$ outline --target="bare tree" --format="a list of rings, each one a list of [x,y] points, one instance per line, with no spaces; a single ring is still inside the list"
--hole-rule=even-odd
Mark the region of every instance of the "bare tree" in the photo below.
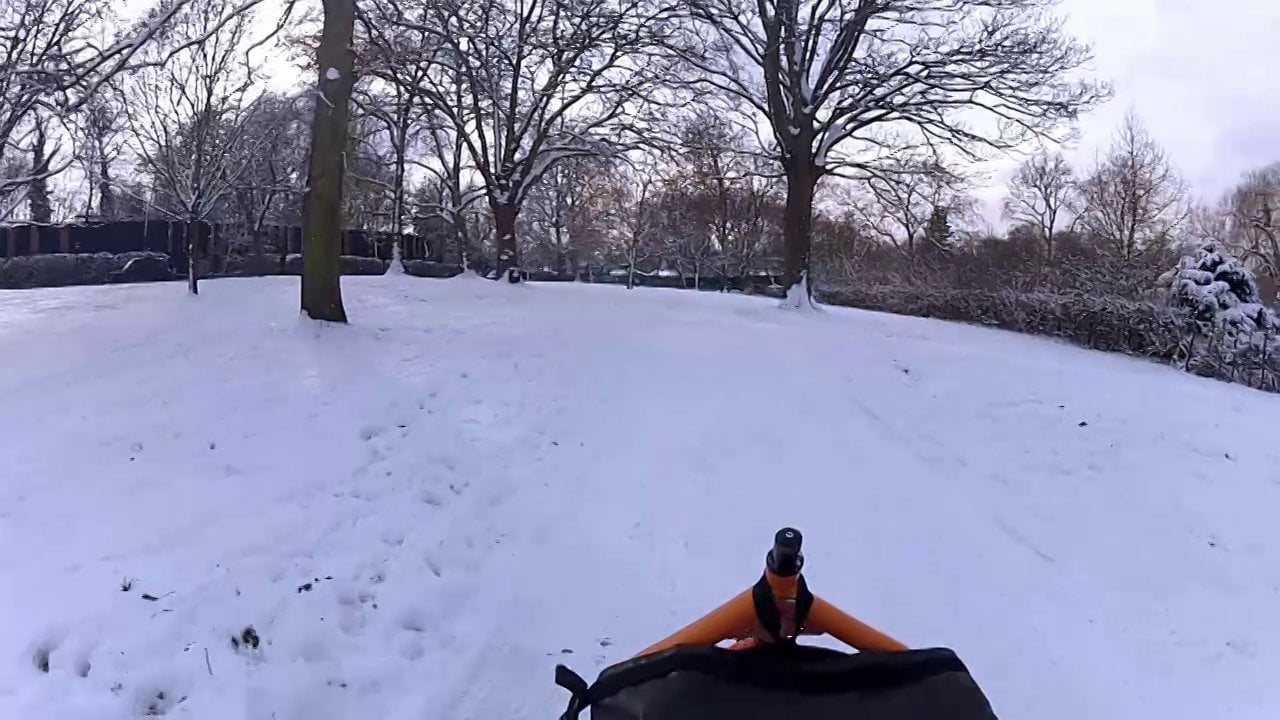
[[[249,94],[254,83],[246,53],[254,17],[250,11],[231,14],[233,0],[194,0],[170,21],[164,40],[186,46],[180,53],[170,56],[166,47],[156,43],[146,54],[166,56],[166,62],[153,64],[128,74],[119,84],[120,102],[140,168],[150,180],[152,190],[146,200],[150,207],[186,225],[189,289],[192,294],[198,294],[200,237],[216,210],[225,206],[250,166],[248,159],[257,155],[258,147],[245,147],[262,141],[245,132],[250,113]],[[202,43],[188,44],[190,38],[203,38]]]
[[[618,170],[615,163],[603,158],[579,158],[558,163],[547,171],[540,183],[534,186],[526,199],[519,226],[523,241],[522,255],[550,265],[556,272],[577,275],[580,263],[590,263],[603,241],[607,225],[612,221],[614,184],[609,177]]]
[[[1094,170],[1080,184],[1082,204],[1081,225],[1120,256],[1130,258],[1152,244],[1167,243],[1186,216],[1186,187],[1162,149],[1150,136],[1135,113],[1131,111],[1127,115],[1107,155],[1099,160]]]
[[[345,162],[344,189],[344,221],[347,227],[369,230],[384,230],[391,226],[397,203],[397,151],[381,120],[363,112],[359,104],[353,100],[354,109],[350,120]]]
[[[32,118],[33,127],[31,151],[31,180],[27,193],[27,199],[31,221],[40,224],[51,224],[53,217],[53,211],[48,183],[52,159],[49,153],[47,143],[47,121],[37,113]]]
[[[415,164],[428,173],[429,177],[420,209],[429,216],[439,217],[449,226],[462,263],[468,264],[480,237],[477,207],[486,194],[484,187],[469,169],[467,158],[467,146],[462,134],[447,118],[435,110],[425,132],[427,157]],[[431,249],[432,258],[440,262],[444,259],[444,243],[438,241]],[[460,86],[454,95],[461,102]]]
[[[743,277],[754,271],[773,271],[782,257],[780,223],[783,205],[781,178],[764,166],[760,158],[752,158],[741,179],[735,183],[729,206],[729,231],[730,245],[724,252],[728,272]]]
[[[704,228],[705,242],[690,248],[695,261],[700,256],[717,259],[722,278],[731,275],[729,267],[735,261],[741,266],[748,251],[748,241],[739,235],[744,228],[735,215],[743,209],[740,195],[753,185],[753,173],[758,169],[753,162],[759,158],[759,153],[747,143],[746,134],[722,116],[691,117],[680,129],[677,168],[685,190],[697,207],[696,214]]]
[[[411,148],[418,133],[431,118],[433,110],[422,89],[434,70],[433,57],[439,50],[437,37],[419,25],[397,23],[396,4],[383,0],[371,0],[357,8],[358,52],[362,75],[366,81],[355,88],[353,99],[360,111],[379,122],[387,136],[393,157],[391,227],[397,238],[403,232],[407,200],[406,172]]]
[[[100,25],[104,9],[102,4],[75,0],[7,0],[0,4],[0,87],[0,166],[8,153],[28,153],[27,145],[38,141],[44,155],[53,154],[45,145],[45,131],[37,114],[56,111],[65,101],[65,91],[75,87],[74,76],[78,67],[76,51]],[[17,172],[18,166],[10,164],[6,173],[0,175],[0,199],[26,193],[31,185],[62,170],[65,166],[44,166],[41,170],[24,164],[22,173]],[[11,212],[15,203],[7,202],[2,205]],[[80,53],[81,64],[92,56]]]
[[[348,322],[341,294],[340,258],[343,227],[343,191],[351,96],[355,81],[353,38],[355,18],[355,0],[323,0],[324,20],[321,40],[317,50],[318,75],[312,125],[308,186],[304,203],[304,264],[301,288],[301,310],[313,319],[343,323]]]
[[[432,58],[433,70],[420,86],[432,105],[454,127],[484,185],[495,228],[500,274],[517,264],[516,220],[531,188],[554,164],[570,158],[608,155],[619,151],[625,132],[642,124],[651,88],[671,77],[671,61],[656,51],[668,28],[670,8],[647,0],[453,0],[429,3],[383,0],[392,5],[395,24],[431,33],[439,49]]]
[[[626,268],[626,284],[628,289],[634,289],[639,265],[649,259],[657,246],[658,218],[654,195],[659,178],[652,163],[643,161],[630,163],[631,173],[630,182],[626,182],[621,197],[622,209],[619,215],[623,248],[622,258]]]
[[[484,196],[483,188],[464,184],[459,156],[435,156],[440,164],[426,164],[432,174],[421,187],[416,200],[417,218],[424,227],[430,227],[433,220],[443,223],[445,230],[433,237],[429,248],[430,260],[443,263],[447,257],[457,257],[459,263],[469,267],[485,233],[485,218],[481,217],[483,211],[478,209],[479,202]]]
[[[469,258],[476,240],[477,217],[473,207],[486,195],[472,180],[463,133],[455,123],[456,117],[441,108],[457,109],[466,101],[464,78],[439,60],[451,51],[433,26],[435,14],[423,0],[367,0],[358,6],[357,45],[362,73],[370,78],[369,87],[358,87],[354,98],[361,111],[380,122],[390,142],[394,168],[389,189],[393,197],[392,226],[402,227],[408,189],[405,175],[410,165],[428,174],[413,203],[419,224],[434,219],[442,220],[449,228],[464,264]],[[446,243],[437,240],[430,249],[432,260],[443,261]]]
[[[854,208],[871,230],[883,240],[902,250],[914,262],[922,242],[930,241],[939,249],[947,249],[940,233],[941,225],[950,223],[951,217],[966,214],[973,206],[972,198],[967,194],[970,183],[958,170],[948,167],[937,157],[914,157],[891,161],[870,173],[865,183],[871,202],[857,203]],[[938,225],[929,233],[931,224]]]
[[[972,157],[987,149],[1008,149],[1058,126],[1106,94],[1103,89],[1076,74],[1089,58],[1088,50],[1061,32],[1059,24],[1042,12],[1053,0],[684,0],[695,19],[697,37],[680,45],[677,52],[703,73],[700,81],[754,108],[768,120],[777,158],[787,177],[786,215],[784,222],[786,286],[800,284],[807,269],[815,187],[825,174],[855,174],[871,165],[892,146],[946,144]]]
[[[1248,172],[1237,187],[1225,198],[1224,205],[1230,228],[1225,240],[1252,265],[1275,280],[1280,280],[1280,163],[1274,163],[1263,168]]]
[[[1054,235],[1064,214],[1075,211],[1076,188],[1073,170],[1061,153],[1051,153],[1042,151],[1023,162],[1008,183],[1008,194],[1004,203],[1004,214],[1007,219],[1026,224],[1034,229],[1045,250],[1045,258],[1051,263],[1055,258]]]
[[[106,222],[119,219],[117,197],[119,192],[114,186],[113,170],[123,154],[125,142],[121,130],[123,116],[116,102],[117,98],[110,93],[100,93],[87,103],[77,115],[76,132],[76,158],[80,165],[86,181],[87,190],[82,214],[86,217],[95,217]]]
[[[680,166],[666,177],[655,198],[657,208],[660,238],[664,246],[663,257],[673,262],[682,279],[691,276],[695,288],[699,286],[706,268],[712,264],[716,253],[715,238],[715,196],[693,182],[688,182],[689,177]]]
[[[242,128],[246,140],[238,145],[242,154],[235,162],[245,167],[230,197],[232,208],[228,214],[239,218],[246,231],[253,234],[256,253],[259,234],[269,220],[283,224],[298,224],[301,220],[301,199],[305,189],[307,163],[309,120],[314,99],[309,97],[268,95],[257,98],[249,108]]]
[[[5,0],[0,3],[0,103],[0,167],[13,168],[5,160],[6,153],[21,151],[29,136],[35,132],[33,118],[37,112],[45,111],[63,117],[89,104],[103,85],[127,70],[164,63],[170,57],[209,38],[188,36],[182,43],[169,43],[167,54],[140,55],[193,0],[158,0],[135,25],[122,28],[113,41],[103,45],[100,37],[109,33],[112,3],[107,0]],[[64,171],[74,159],[67,153],[62,160],[37,173],[0,175],[0,210],[11,211],[14,188],[27,186],[39,176],[50,177]],[[241,0],[237,5],[227,4],[225,14],[210,19],[209,26],[214,32],[236,15],[249,10],[264,0]],[[61,154],[55,145],[45,151],[51,157]]]

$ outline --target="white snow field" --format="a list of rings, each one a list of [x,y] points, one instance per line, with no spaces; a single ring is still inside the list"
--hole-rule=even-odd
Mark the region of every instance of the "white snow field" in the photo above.
[[[588,676],[648,645],[756,580],[775,529],[791,523],[806,533],[807,576],[814,591],[913,646],[953,646],[966,661],[1002,717],[1022,719],[1280,719],[1280,397],[1182,374],[1154,364],[980,328],[840,309],[793,314],[762,298],[576,285],[525,285],[389,277],[344,279],[351,327],[322,326],[297,317],[295,279],[213,280],[193,299],[180,284],[0,292],[0,719],[128,719],[149,714],[221,720],[498,720],[557,717],[567,697],[551,681],[558,661]],[[256,650],[231,644],[251,624],[261,641]]]

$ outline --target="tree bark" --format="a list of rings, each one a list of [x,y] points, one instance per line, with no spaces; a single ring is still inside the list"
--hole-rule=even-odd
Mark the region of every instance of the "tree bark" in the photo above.
[[[317,51],[319,95],[316,99],[312,127],[309,182],[304,204],[303,253],[304,258],[301,297],[302,311],[313,319],[343,323],[347,322],[340,286],[340,257],[343,228],[343,182],[345,170],[345,152],[348,136],[349,102],[354,82],[354,54],[352,47],[354,20],[354,0],[323,0],[324,20],[321,42]]]
[[[35,127],[35,136],[32,148],[32,172],[36,177],[31,182],[28,189],[28,201],[31,219],[34,223],[47,225],[52,223],[52,207],[48,185],[48,177],[44,174],[49,172],[50,158],[46,156],[46,133],[43,119],[37,117]]]
[[[519,210],[515,205],[508,203],[497,203],[491,202],[491,209],[493,213],[497,243],[497,261],[498,279],[505,278],[509,270],[517,266],[518,252],[516,242],[516,221]]]
[[[198,224],[194,221],[188,221],[185,228],[186,236],[188,263],[188,286],[190,295],[198,295],[198,268],[197,255],[199,246],[198,237]]]
[[[108,160],[104,158],[99,160],[99,189],[98,216],[105,221],[113,221],[117,219],[115,196],[112,185]]]
[[[787,291],[799,283],[802,277],[808,273],[811,242],[812,220],[812,208],[817,178],[816,167],[798,162],[787,170],[787,193],[783,219],[784,265],[783,284]]]
[[[395,153],[393,215],[393,257],[397,248],[403,258],[403,246],[406,185],[405,178],[407,159],[407,146],[408,122],[402,117],[397,129],[399,133],[397,142],[394,147]]]

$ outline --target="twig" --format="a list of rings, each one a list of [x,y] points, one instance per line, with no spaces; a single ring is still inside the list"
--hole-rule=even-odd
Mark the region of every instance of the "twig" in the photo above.
[[[204,657],[206,662],[206,666],[210,676],[214,675],[211,665],[208,647],[204,647]]]

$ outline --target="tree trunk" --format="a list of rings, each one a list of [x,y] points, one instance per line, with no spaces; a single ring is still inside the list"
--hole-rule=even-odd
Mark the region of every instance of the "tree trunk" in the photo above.
[[[403,254],[402,242],[404,234],[404,212],[406,188],[405,183],[406,157],[407,151],[405,146],[407,142],[406,138],[408,132],[407,123],[402,121],[398,128],[399,134],[399,141],[394,149],[396,153],[393,184],[394,188],[393,211],[393,256],[399,253],[402,258]]]
[[[352,44],[354,20],[354,0],[323,0],[324,20],[322,37],[317,53],[320,96],[316,99],[313,118],[308,189],[304,200],[302,311],[313,319],[344,323],[347,319],[341,296],[340,277],[340,256],[343,227],[343,182],[345,170],[345,151],[348,137],[349,101],[354,81]]]
[[[508,203],[499,203],[491,202],[491,208],[493,212],[497,242],[497,263],[498,279],[504,279],[509,271],[517,266],[518,256],[516,241],[516,221],[519,210],[515,205]]]
[[[99,161],[99,191],[98,214],[103,221],[113,221],[117,219],[116,212],[115,194],[112,188],[108,161],[104,158]]]
[[[638,239],[634,234],[628,248],[628,262],[627,281],[626,285],[627,289],[634,289],[635,285],[635,268]]]
[[[187,219],[186,231],[187,249],[187,291],[195,295],[200,295],[200,275],[196,271],[196,252],[201,243],[196,243],[196,224]]]
[[[787,194],[783,220],[784,258],[783,286],[789,292],[808,273],[811,243],[812,207],[817,179],[816,167],[798,163],[787,171]]]
[[[46,134],[43,119],[37,118],[35,126],[35,137],[32,148],[32,174],[36,176],[29,184],[28,193],[28,202],[31,220],[35,223],[47,225],[52,223],[52,206],[46,173],[49,172],[50,158],[46,156]]]

